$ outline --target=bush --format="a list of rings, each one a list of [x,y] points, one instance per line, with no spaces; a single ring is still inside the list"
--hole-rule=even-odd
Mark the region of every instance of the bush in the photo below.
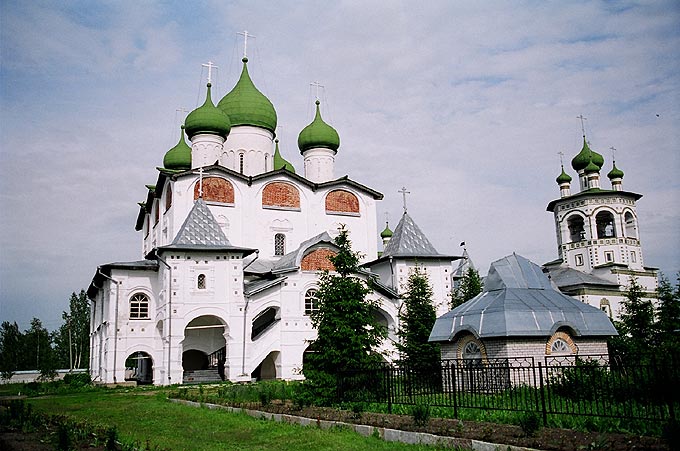
[[[86,386],[91,384],[91,377],[89,373],[85,372],[83,373],[68,373],[64,376],[63,380],[65,384],[71,387],[76,388]]]
[[[526,412],[520,416],[519,421],[519,425],[523,432],[526,437],[530,437],[535,435],[541,427],[541,421],[538,413],[534,412]]]
[[[430,406],[426,404],[416,404],[412,409],[412,414],[413,420],[415,425],[420,426],[424,426],[428,423],[430,418],[431,412]]]

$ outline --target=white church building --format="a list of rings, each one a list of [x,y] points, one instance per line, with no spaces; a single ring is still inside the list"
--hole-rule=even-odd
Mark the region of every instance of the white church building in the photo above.
[[[273,105],[252,83],[244,56],[242,74],[233,89],[214,106],[209,81],[204,104],[187,115],[178,144],[165,154],[155,185],[147,185],[146,201],[140,203],[136,227],[141,236],[141,260],[99,265],[87,292],[91,302],[91,337],[90,372],[95,381],[109,384],[133,379],[143,383],[166,384],[215,380],[248,381],[255,379],[300,379],[309,341],[316,337],[309,315],[314,309],[320,269],[334,270],[328,256],[336,252],[333,240],[342,224],[349,230],[354,250],[364,255],[364,277],[376,280],[373,296],[380,304],[375,317],[387,327],[389,335],[382,348],[388,361],[392,358],[400,305],[398,292],[408,276],[409,269],[417,264],[426,270],[435,293],[438,315],[447,312],[456,256],[439,254],[405,211],[393,233],[387,226],[381,235],[385,249],[379,256],[376,204],[384,195],[345,176],[338,178],[334,173],[335,156],[342,157],[338,133],[322,119],[317,99],[315,119],[299,133],[298,146],[305,162],[301,175],[281,155],[276,137],[277,115]]]

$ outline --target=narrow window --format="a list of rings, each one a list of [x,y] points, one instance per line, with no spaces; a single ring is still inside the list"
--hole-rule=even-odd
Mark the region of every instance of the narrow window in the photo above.
[[[264,157],[264,169],[266,173],[268,170],[268,154],[265,154]]]
[[[578,254],[575,256],[576,266],[583,266],[584,263],[583,256],[582,254]]]
[[[274,238],[274,255],[277,256],[281,256],[285,254],[285,234],[281,233],[277,233]]]
[[[135,293],[130,300],[130,319],[145,319],[149,318],[149,297],[142,293]]]
[[[631,262],[635,263],[636,261],[636,253],[633,251],[631,251]]]
[[[605,252],[605,258],[606,262],[613,262],[614,260],[614,256],[613,252]]]
[[[242,175],[244,172],[244,154],[240,153],[242,154],[239,154],[239,171]]]
[[[205,289],[206,287],[206,278],[205,274],[199,274],[197,280],[197,288],[200,289]]]
[[[313,312],[318,311],[317,293],[317,289],[308,289],[305,295],[305,315],[311,315]]]

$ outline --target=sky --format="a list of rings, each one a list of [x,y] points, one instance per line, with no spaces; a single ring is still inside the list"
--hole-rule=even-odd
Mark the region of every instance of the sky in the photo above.
[[[233,87],[240,73],[244,30],[255,37],[248,40],[249,71],[255,84],[275,104],[282,155],[302,170],[296,135],[313,119],[314,82],[321,83],[322,116],[340,133],[341,145],[336,158],[336,177],[345,174],[385,195],[379,205],[377,239],[387,213],[392,230],[402,214],[401,186],[406,187],[408,212],[440,253],[460,255],[463,240],[476,267],[485,275],[491,262],[515,252],[541,265],[558,257],[553,217],[545,206],[560,195],[555,179],[560,172],[560,151],[568,174],[577,179],[569,163],[582,146],[581,114],[590,146],[605,157],[602,186],[607,188],[614,146],[617,167],[624,171],[623,188],[645,196],[636,204],[645,266],[657,267],[674,279],[680,267],[680,1],[664,1],[310,1],[39,1],[0,1],[0,320],[16,321],[23,330],[37,316],[49,330],[58,329],[71,292],[87,288],[98,264],[142,259],[140,232],[134,232],[139,202],[146,200],[145,184],[154,184],[165,152],[176,144],[184,113],[204,103],[207,61],[219,66],[213,77],[214,103]]]

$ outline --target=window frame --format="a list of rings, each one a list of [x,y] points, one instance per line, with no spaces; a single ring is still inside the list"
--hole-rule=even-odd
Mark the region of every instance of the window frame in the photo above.
[[[150,319],[149,310],[150,304],[150,300],[149,296],[145,293],[141,292],[136,292],[130,297],[129,304],[129,316],[131,320],[145,320]]]

